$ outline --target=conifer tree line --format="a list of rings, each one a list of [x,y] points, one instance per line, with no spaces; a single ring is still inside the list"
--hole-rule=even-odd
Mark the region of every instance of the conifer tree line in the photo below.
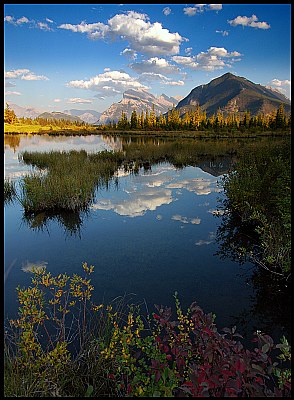
[[[109,123],[101,126],[102,129],[133,130],[197,130],[201,131],[210,130],[216,131],[223,130],[233,130],[243,131],[248,129],[265,131],[263,130],[287,129],[291,127],[291,115],[287,116],[284,109],[284,105],[282,103],[275,112],[268,114],[260,113],[255,116],[251,116],[249,111],[229,113],[225,113],[220,110],[216,113],[207,118],[206,112],[201,110],[198,104],[193,110],[189,110],[182,117],[177,109],[174,107],[168,111],[167,115],[160,114],[159,116],[156,116],[153,105],[151,112],[147,110],[139,113],[133,110],[130,119],[128,119],[126,113],[122,111],[120,119],[116,122]]]

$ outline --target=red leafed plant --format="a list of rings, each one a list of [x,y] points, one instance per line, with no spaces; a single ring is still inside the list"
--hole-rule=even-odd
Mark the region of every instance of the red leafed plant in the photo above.
[[[253,340],[258,346],[252,351],[244,348],[238,339],[243,337],[236,332],[236,327],[223,329],[224,334],[218,333],[212,313],[206,314],[194,301],[184,316],[176,293],[175,297],[178,321],[170,321],[172,313],[170,308],[156,306],[158,313],[155,323],[159,325],[161,341],[158,346],[167,354],[167,361],[170,367],[175,365],[178,372],[178,388],[174,392],[175,396],[210,397],[254,397],[258,396],[265,397],[291,397],[291,378],[289,369],[283,375],[277,367],[278,363],[273,361],[271,354],[273,349],[282,348],[282,344],[275,346],[271,337],[258,331]],[[290,360],[290,355],[288,347],[283,353],[287,353]],[[288,342],[284,337],[284,350]],[[286,356],[280,358],[286,362]],[[169,352],[165,351],[168,346]]]

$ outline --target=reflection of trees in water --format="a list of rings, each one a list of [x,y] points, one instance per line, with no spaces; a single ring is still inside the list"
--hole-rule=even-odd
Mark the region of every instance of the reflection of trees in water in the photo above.
[[[45,212],[31,213],[24,213],[22,220],[30,229],[38,231],[47,231],[49,235],[49,229],[50,221],[57,221],[58,223],[64,230],[67,235],[81,238],[81,230],[85,216],[87,218],[89,214],[88,211],[79,212],[67,211],[43,211]]]
[[[235,324],[243,334],[249,337],[252,333],[250,330],[254,320],[258,321],[259,326],[255,328],[270,334],[276,329],[283,332],[288,339],[291,333],[291,322],[290,318],[291,306],[291,287],[290,282],[286,282],[273,274],[251,263],[252,269],[248,278],[248,270],[244,274],[249,285],[253,285],[255,293],[251,300],[251,308],[244,311],[235,317]],[[224,198],[218,207],[227,210],[221,217],[221,221],[216,233],[216,240],[218,247],[217,256],[224,260],[229,259],[242,265],[247,261],[251,261],[248,251],[258,244],[258,238],[249,222],[244,223],[239,215],[228,208],[228,202]]]
[[[4,145],[7,146],[8,146],[13,149],[14,153],[15,153],[17,149],[20,145],[20,141],[21,137],[20,135],[14,135],[16,134],[11,135],[5,134],[4,137]]]

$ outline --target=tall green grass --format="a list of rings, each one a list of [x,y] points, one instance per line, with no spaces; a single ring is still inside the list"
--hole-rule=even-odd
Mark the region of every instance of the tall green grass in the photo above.
[[[122,153],[104,152],[93,154],[88,154],[83,150],[79,151],[73,150],[68,152],[58,152],[54,151],[43,153],[24,152],[21,156],[22,161],[26,164],[30,164],[39,169],[33,173],[24,177],[20,184],[20,200],[26,212],[33,212],[49,210],[64,210],[77,211],[86,210],[91,202],[94,198],[95,190],[99,187],[105,187],[112,178],[114,174],[121,162]]]

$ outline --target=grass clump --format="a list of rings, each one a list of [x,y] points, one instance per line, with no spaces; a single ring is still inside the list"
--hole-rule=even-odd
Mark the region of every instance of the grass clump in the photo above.
[[[64,210],[75,211],[86,210],[91,202],[93,201],[96,188],[106,186],[112,178],[120,163],[121,154],[107,151],[95,154],[87,154],[85,150],[77,151],[73,150],[68,152],[62,152],[34,153],[26,152],[22,153],[21,158],[23,162],[39,169],[39,170],[30,175],[25,176],[20,183],[21,191],[21,202],[26,213],[50,210]]]
[[[7,178],[5,178],[4,181],[4,204],[7,204],[12,202],[16,196],[16,189],[15,182],[14,182]]]
[[[285,337],[276,346],[270,336],[258,331],[254,340],[256,346],[253,351],[244,348],[239,340],[240,336],[236,331],[236,327],[223,329],[224,334],[219,333],[214,322],[215,317],[212,313],[206,314],[194,301],[185,314],[175,293],[176,319],[172,320],[171,308],[155,305],[157,312],[144,316],[139,305],[129,304],[119,301],[107,306],[94,304],[91,298],[94,289],[90,277],[94,270],[94,266],[83,263],[84,276],[60,274],[54,278],[44,267],[33,269],[32,286],[17,290],[20,305],[18,318],[10,321],[10,325],[5,331],[4,374],[4,396],[44,397],[61,397],[65,396],[84,397],[218,397],[291,397],[291,373],[286,364],[291,360],[290,347]],[[272,355],[277,349],[280,353],[277,362],[272,360]]]

